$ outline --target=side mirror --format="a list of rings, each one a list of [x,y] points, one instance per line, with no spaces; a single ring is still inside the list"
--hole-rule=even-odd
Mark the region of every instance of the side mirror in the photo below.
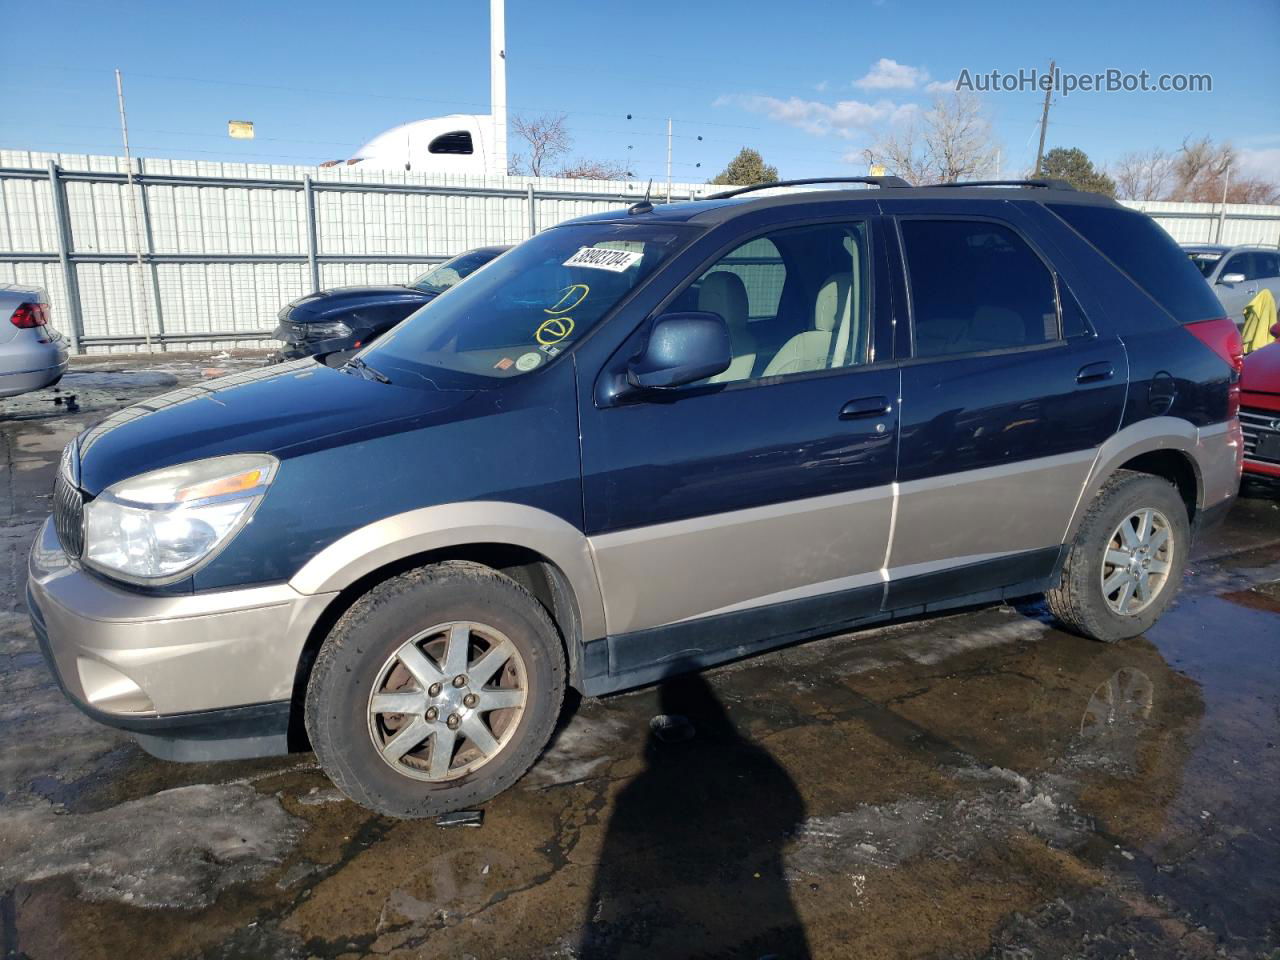
[[[732,357],[731,341],[727,325],[720,315],[708,312],[667,313],[655,319],[643,353],[628,366],[626,380],[632,387],[642,389],[663,389],[681,386],[721,373],[729,367]]]
[[[1246,277],[1241,273],[1230,273],[1222,275],[1219,279],[1217,283],[1231,285],[1244,282]]]

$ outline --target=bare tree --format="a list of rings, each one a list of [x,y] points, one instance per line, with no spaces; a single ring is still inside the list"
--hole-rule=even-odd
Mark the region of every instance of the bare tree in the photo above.
[[[971,94],[962,92],[947,96],[939,96],[923,115],[912,119],[904,126],[883,136],[878,143],[863,152],[868,163],[880,164],[912,183],[951,182],[987,174],[994,167],[998,150],[980,101]]]
[[[610,161],[583,159],[575,159],[561,167],[554,176],[573,179],[625,180],[629,174],[626,168],[621,164]]]
[[[1113,173],[1117,188],[1117,195],[1122,199],[1151,201],[1165,199],[1169,194],[1173,181],[1174,158],[1163,149],[1153,148],[1148,150],[1136,151],[1125,154],[1116,162]]]
[[[1217,203],[1223,200],[1224,185],[1227,203],[1273,203],[1280,198],[1280,185],[1260,177],[1246,175],[1239,169],[1237,152],[1229,143],[1215,144],[1209,136],[1186,138],[1173,159],[1174,184],[1168,199],[1184,201]]]
[[[511,173],[538,176],[548,175],[551,164],[567,155],[572,145],[572,139],[566,127],[566,114],[549,114],[543,116],[528,118],[520,116],[513,117],[511,123],[514,133],[527,144],[527,162],[523,152],[512,154],[510,160]]]

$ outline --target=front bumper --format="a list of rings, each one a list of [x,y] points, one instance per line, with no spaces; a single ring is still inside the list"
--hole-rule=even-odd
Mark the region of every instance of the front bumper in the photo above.
[[[97,721],[134,732],[146,750],[169,759],[201,760],[265,755],[286,752],[289,715],[298,663],[312,627],[334,594],[303,595],[283,584],[180,596],[147,596],[115,587],[70,561],[60,547],[51,520],[45,520],[30,553],[27,597],[34,629],[56,679],[70,700]]]

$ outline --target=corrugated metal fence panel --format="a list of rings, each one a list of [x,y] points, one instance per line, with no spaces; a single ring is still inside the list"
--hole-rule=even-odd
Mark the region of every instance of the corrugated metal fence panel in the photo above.
[[[304,176],[313,180],[319,272],[321,286],[406,282],[443,258],[478,245],[519,243],[529,235],[528,190],[577,196],[536,196],[533,213],[539,230],[580,215],[616,208],[643,196],[645,183],[544,178],[435,175],[401,172],[148,158],[134,163],[144,175],[255,181],[244,185],[151,183],[138,193],[142,252],[161,256],[290,257],[290,262],[135,263],[134,215],[125,182],[64,181],[74,254],[120,257],[115,261],[76,263],[85,338],[141,337],[147,332],[192,344],[201,334],[266,333],[274,328],[279,307],[311,290]],[[4,261],[4,253],[56,255],[59,230],[48,176],[0,177],[0,282],[37,284],[49,291],[56,319],[66,328],[71,311],[59,263]],[[1179,242],[1205,242],[1218,238],[1218,205],[1144,202],[1128,204],[1149,213]],[[51,160],[67,172],[125,173],[124,158],[0,150],[0,167],[45,173]],[[1280,206],[1231,206],[1223,230],[1224,243],[1275,243],[1280,240]],[[706,195],[721,188],[705,184],[673,183],[673,200]],[[381,257],[413,258],[410,263],[342,262],[344,258]],[[386,191],[391,185],[431,188],[432,192]],[[666,199],[665,184],[654,184],[654,200]],[[328,183],[356,189],[325,190]]]
[[[1280,205],[1242,204],[1228,204],[1219,240],[1219,219],[1222,207],[1217,204],[1162,201],[1121,201],[1128,207],[1146,213],[1154,219],[1179,243],[1222,243],[1230,245],[1251,244],[1280,245]]]

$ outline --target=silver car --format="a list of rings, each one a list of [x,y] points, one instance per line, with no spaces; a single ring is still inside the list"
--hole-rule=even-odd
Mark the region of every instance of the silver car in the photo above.
[[[1212,287],[1227,314],[1239,325],[1244,323],[1243,309],[1265,287],[1280,301],[1280,249],[1252,245],[1232,246],[1207,245],[1184,245],[1187,254]]]
[[[68,352],[65,338],[49,324],[49,310],[47,296],[37,288],[6,286],[0,288],[0,398],[11,397],[53,385],[61,379],[68,366]]]

